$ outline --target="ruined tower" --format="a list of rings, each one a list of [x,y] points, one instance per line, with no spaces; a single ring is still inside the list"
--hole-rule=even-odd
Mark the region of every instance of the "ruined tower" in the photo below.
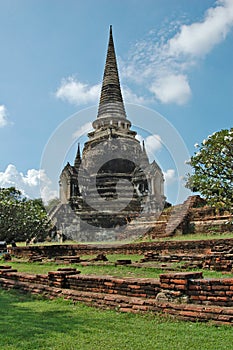
[[[99,232],[103,229],[122,227],[143,213],[152,210],[162,210],[165,200],[163,189],[164,178],[161,170],[155,161],[150,164],[143,141],[142,146],[136,138],[137,133],[131,130],[131,123],[127,117],[121,91],[116,57],[111,26],[110,28],[108,47],[97,116],[92,125],[94,130],[88,134],[88,140],[85,144],[81,155],[79,145],[73,167],[68,163],[62,171],[60,178],[60,199],[63,206],[69,205],[78,220],[77,231],[85,231]],[[98,239],[101,239],[101,233],[98,233]],[[72,231],[75,226],[73,221]],[[66,219],[66,226],[69,224]]]

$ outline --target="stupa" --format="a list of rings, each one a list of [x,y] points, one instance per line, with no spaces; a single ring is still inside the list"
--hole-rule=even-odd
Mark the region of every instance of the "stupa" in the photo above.
[[[131,123],[127,117],[122,96],[111,25],[110,28],[108,47],[97,116],[92,124],[93,130],[88,135],[88,140],[84,145],[82,153],[79,144],[73,166],[68,162],[60,174],[60,199],[61,203],[53,212],[58,230],[62,230],[66,238],[82,241],[117,239],[117,233],[123,230],[128,223],[140,216],[152,212],[159,212],[163,209],[165,201],[164,190],[164,179],[162,171],[156,162],[149,162],[144,142],[140,144],[136,137],[137,133],[131,129]]]

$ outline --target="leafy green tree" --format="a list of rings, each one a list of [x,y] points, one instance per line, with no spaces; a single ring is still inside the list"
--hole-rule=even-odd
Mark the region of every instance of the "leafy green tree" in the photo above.
[[[198,150],[191,158],[189,162],[193,169],[193,174],[188,174],[186,186],[194,192],[200,192],[210,205],[218,208],[223,207],[231,211],[233,207],[233,128],[227,130],[227,129],[216,132],[201,143],[201,145],[195,145]]]
[[[22,241],[31,240],[33,237],[40,241],[45,239],[49,232],[51,225],[42,201],[41,199],[28,199],[23,196],[21,192],[13,187],[9,188],[0,188],[0,240],[6,240],[7,242],[16,241]]]

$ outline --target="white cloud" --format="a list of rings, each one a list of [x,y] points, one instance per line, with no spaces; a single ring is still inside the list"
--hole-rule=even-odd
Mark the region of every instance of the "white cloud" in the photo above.
[[[134,82],[137,86],[141,86],[153,97],[143,97],[136,94],[128,87],[123,86],[123,94],[125,102],[143,104],[150,102],[152,98],[164,104],[173,103],[180,105],[187,103],[192,94],[188,77],[190,70],[194,68],[199,59],[210,53],[213,48],[224,40],[233,26],[233,0],[220,0],[215,2],[215,5],[209,8],[204,15],[202,20],[197,21],[190,24],[181,24],[181,21],[171,22],[169,26],[164,27],[156,36],[154,31],[150,31],[150,35],[147,39],[138,42],[131,49],[125,62],[120,59],[120,68],[124,83]],[[83,83],[72,77],[61,80],[63,81],[55,93],[56,97],[75,105],[82,105],[92,103],[97,104],[100,93],[100,83],[93,86]]]
[[[146,152],[148,156],[150,162],[154,161],[155,157],[155,153],[161,149],[163,145],[162,146],[162,141],[160,135],[156,134],[150,135],[146,137],[142,137],[139,133],[138,135],[137,133],[136,138],[142,145],[142,143],[144,140]]]
[[[139,96],[132,92],[132,91],[129,87],[125,86],[123,86],[122,89],[122,93],[124,101],[124,102],[128,103],[139,104],[145,104],[147,102],[145,98],[141,96]]]
[[[72,134],[72,137],[75,139],[77,139],[82,136],[85,135],[93,129],[92,127],[92,123],[90,122],[87,123],[83,125],[77,130]]]
[[[46,202],[53,198],[57,197],[58,195],[57,191],[51,189],[51,182],[43,170],[29,169],[25,175],[21,172],[19,172],[15,166],[11,164],[9,164],[4,172],[0,172],[0,188],[9,187],[15,187],[21,191],[24,195],[30,198],[42,198]]]
[[[163,173],[164,175],[165,183],[166,185],[170,185],[176,181],[175,169],[174,171],[174,169],[169,169]]]
[[[158,150],[161,149],[162,145],[161,138],[159,135],[155,134],[153,135],[149,135],[151,136],[146,137],[145,142],[145,146],[147,151],[153,153]]]
[[[139,133],[138,135],[137,133],[136,138],[141,144],[144,140],[145,146],[147,153],[152,153],[152,154],[157,151],[161,149],[162,147],[162,141],[160,135],[154,134],[155,135],[150,135],[145,138],[143,138]],[[154,159],[154,155],[152,158]]]
[[[82,105],[92,103],[98,103],[101,88],[101,84],[91,86],[87,84],[83,83],[72,77],[67,78],[62,80],[62,82],[60,86],[57,90],[55,94],[56,97],[63,100],[75,105]],[[137,95],[131,91],[128,87],[124,86],[122,89],[122,93],[125,103],[134,103],[141,104],[145,103],[145,99],[142,97]]]
[[[7,111],[5,106],[4,105],[0,105],[0,128],[6,126],[8,124],[7,115]]]
[[[203,19],[189,24],[181,25],[180,21],[172,22],[158,33],[157,36],[152,31],[146,40],[139,41],[132,47],[130,52],[126,61],[122,63],[122,76],[129,81],[141,86],[153,95],[156,100],[162,103],[175,103],[179,105],[185,104],[190,98],[192,94],[188,77],[190,70],[194,68],[198,61],[210,52],[217,45],[223,41],[233,26],[233,0],[222,0],[215,2],[215,6],[209,8],[204,15]]]
[[[223,0],[218,2],[219,5],[215,7],[209,8],[206,13],[203,21],[194,23],[190,25],[185,25],[181,26],[180,32],[175,35],[168,43],[169,47],[169,54],[176,56],[182,54],[186,54],[194,56],[203,56],[210,52],[213,48],[216,45],[223,41],[233,25],[233,0]]]
[[[191,91],[187,78],[187,76],[181,74],[177,75],[171,74],[173,75],[166,76],[159,78],[154,82],[152,84],[151,89],[150,87],[151,92],[155,95],[157,99],[163,103],[175,103],[179,105],[186,103],[189,99],[191,95]]]
[[[90,86],[87,84],[83,83],[72,77],[68,77],[68,78],[62,80],[60,87],[57,90],[55,94],[56,97],[72,104],[78,105],[82,105],[92,103],[96,103],[98,99],[100,91],[100,84]]]

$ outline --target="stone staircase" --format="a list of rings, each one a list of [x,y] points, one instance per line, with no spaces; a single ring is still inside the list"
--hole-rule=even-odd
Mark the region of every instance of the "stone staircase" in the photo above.
[[[53,207],[48,211],[48,215],[51,221],[52,221],[56,218],[56,214],[58,213],[63,206],[62,202],[61,204],[60,202],[59,204]]]
[[[155,224],[150,229],[145,235],[153,239],[153,238],[160,237],[172,236],[178,233],[184,234],[187,228],[190,209],[195,205],[196,200],[196,196],[191,196],[182,204],[176,205],[163,211]]]

